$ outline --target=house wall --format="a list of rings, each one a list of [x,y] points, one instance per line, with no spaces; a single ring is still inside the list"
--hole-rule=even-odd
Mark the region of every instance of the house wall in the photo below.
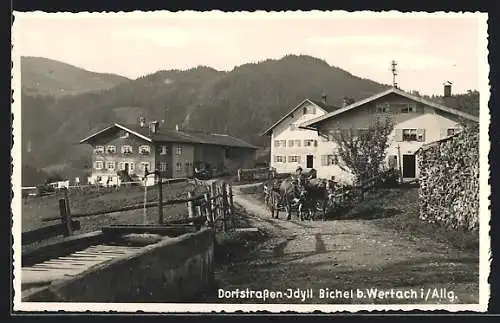
[[[118,178],[117,173],[120,169],[120,163],[129,163],[129,174],[135,174],[142,178],[144,175],[144,170],[140,164],[146,161],[150,165],[149,169],[154,168],[155,154],[155,150],[152,143],[147,141],[130,133],[127,138],[120,138],[121,130],[117,129],[97,136],[90,143],[93,149],[92,156],[92,172],[89,181],[94,184],[100,175],[102,184],[106,184],[109,177],[112,184],[116,184]],[[150,145],[150,153],[145,155],[139,153],[139,145]],[[128,145],[132,146],[132,153],[121,153],[121,146]],[[102,161],[104,165],[103,169],[96,169],[96,161]],[[98,146],[104,146],[104,153],[98,153],[94,150]],[[116,147],[116,152],[112,153],[108,152],[108,146],[112,145]],[[112,169],[108,168],[110,162],[115,167]]]
[[[239,168],[254,168],[256,160],[256,149],[238,148],[228,148],[226,157],[225,161],[227,170],[232,173],[236,173]]]
[[[200,144],[196,145],[194,158],[195,162],[202,162],[207,163],[213,168],[217,168],[217,169],[225,167],[225,150],[223,146],[205,145]]]
[[[388,158],[395,155],[397,165],[399,164],[398,149],[398,145],[400,150],[401,159],[404,154],[414,155],[417,150],[424,144],[438,140],[447,137],[447,128],[460,128],[459,119],[455,116],[444,112],[438,111],[434,108],[414,101],[396,94],[390,94],[385,97],[377,99],[362,106],[357,107],[352,110],[331,118],[321,123],[318,127],[320,133],[328,132],[337,129],[367,129],[378,117],[388,117],[392,119],[395,127],[389,137],[389,141],[390,145],[387,151]],[[329,178],[332,176],[350,181],[352,180],[352,176],[349,172],[343,171],[336,165],[318,167],[318,176],[324,178]],[[425,129],[423,141],[402,141],[398,132],[404,129]],[[416,103],[416,111],[409,113],[401,113],[400,106],[409,103]],[[389,103],[390,113],[377,113],[376,109],[377,104]],[[329,149],[336,149],[336,143],[330,142]],[[415,164],[417,178],[419,175],[418,165]],[[320,153],[327,153],[328,150],[324,150]]]
[[[319,137],[316,131],[303,129],[299,128],[299,125],[307,121],[325,114],[327,112],[316,105],[306,101],[291,115],[284,120],[273,129],[271,137],[271,143],[270,166],[276,169],[277,173],[283,173],[294,172],[299,165],[305,170],[306,168],[306,155],[313,155],[313,166],[315,169],[320,161],[317,157],[318,152],[321,148],[320,147]],[[275,140],[286,140],[286,147],[275,147]],[[317,146],[312,145],[308,147],[304,147],[304,140],[309,140],[317,141]],[[295,145],[292,147],[289,146],[289,140],[300,140],[300,148]],[[288,162],[288,156],[299,156],[300,162]],[[285,156],[286,162],[276,162],[276,156]],[[304,115],[303,108],[307,108],[308,113]]]
[[[160,173],[163,178],[172,178],[175,167],[175,164],[173,164],[173,143],[163,143],[159,142],[155,144],[155,155],[156,169],[160,170]],[[166,163],[167,171],[161,171],[161,163]],[[166,152],[162,155],[162,146],[166,146]]]
[[[191,177],[193,174],[193,169],[195,157],[195,150],[194,145],[190,144],[186,144],[174,143],[172,146],[172,163],[171,163],[173,171],[172,172],[172,178],[180,178]],[[177,151],[180,146],[181,152],[179,155]]]

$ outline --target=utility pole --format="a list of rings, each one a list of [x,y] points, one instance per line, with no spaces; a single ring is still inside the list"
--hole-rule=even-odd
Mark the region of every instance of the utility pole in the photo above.
[[[396,81],[396,75],[398,75],[397,70],[396,68],[397,64],[395,60],[392,60],[391,65],[391,70],[393,77],[393,86],[394,88],[398,88],[398,85]]]

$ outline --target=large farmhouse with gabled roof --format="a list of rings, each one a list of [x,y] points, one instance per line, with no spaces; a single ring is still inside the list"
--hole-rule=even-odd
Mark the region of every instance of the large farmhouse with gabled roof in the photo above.
[[[397,88],[392,88],[341,108],[303,122],[300,127],[307,130],[315,130],[327,143],[330,156],[335,154],[336,145],[332,139],[332,133],[337,130],[346,129],[353,129],[359,131],[366,129],[378,118],[391,118],[394,128],[389,137],[389,147],[387,153],[387,166],[401,169],[403,180],[410,180],[419,177],[419,171],[416,161],[415,153],[422,145],[437,141],[460,131],[467,123],[479,123],[479,118],[456,109],[451,92],[451,84],[445,84],[444,91],[443,105],[408,93]],[[328,166],[318,166],[318,177],[328,178],[332,176],[339,178],[351,179],[350,174],[342,170],[333,163]]]
[[[150,170],[158,170],[163,178],[183,178],[192,176],[195,166],[200,163],[207,164],[218,171],[232,171],[242,167],[254,167],[256,147],[238,138],[225,134],[213,134],[179,129],[173,130],[160,129],[160,123],[155,121],[147,125],[143,118],[137,125],[131,125],[113,124],[81,140],[80,144],[89,144],[93,147],[92,160],[92,173],[89,179],[90,183],[115,184],[119,182],[118,172],[123,171],[132,176],[143,177],[146,169]]]
[[[294,172],[299,165],[305,170],[317,168],[323,163],[328,162],[319,158],[325,148],[316,131],[301,128],[298,126],[307,121],[322,116],[339,108],[327,103],[326,95],[322,95],[322,101],[317,101],[307,98],[294,107],[279,120],[261,134],[271,138],[271,154],[270,167],[274,168],[279,173],[285,173]]]

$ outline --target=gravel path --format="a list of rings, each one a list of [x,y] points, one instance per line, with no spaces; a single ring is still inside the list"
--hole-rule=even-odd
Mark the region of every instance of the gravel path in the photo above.
[[[297,220],[287,221],[285,213],[280,213],[280,219],[272,219],[269,212],[261,202],[249,195],[244,194],[234,185],[234,202],[249,213],[248,220],[251,225],[269,233],[272,237],[262,243],[242,260],[219,269],[215,274],[220,288],[226,291],[246,289],[257,291],[267,290],[276,292],[274,300],[270,295],[265,301],[257,294],[249,298],[234,298],[230,300],[211,295],[209,301],[218,302],[255,303],[425,303],[478,303],[479,294],[478,283],[478,256],[458,251],[429,239],[409,239],[407,235],[384,231],[365,220],[307,221],[301,222]],[[312,291],[303,297],[288,298],[289,290]]]

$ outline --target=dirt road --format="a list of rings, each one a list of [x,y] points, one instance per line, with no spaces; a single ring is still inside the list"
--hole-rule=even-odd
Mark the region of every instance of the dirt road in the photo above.
[[[217,271],[216,276],[220,290],[231,291],[237,289],[255,291],[276,291],[275,299],[263,299],[257,294],[237,299],[233,298],[229,302],[250,303],[405,303],[478,303],[478,255],[464,253],[429,239],[411,239],[403,233],[386,232],[370,223],[370,220],[307,221],[286,221],[285,213],[280,213],[280,219],[272,219],[262,203],[250,195],[246,195],[234,186],[234,201],[251,214],[248,219],[250,224],[270,234],[271,238],[263,242],[252,252],[240,260]],[[290,290],[300,289],[304,294],[295,298],[288,298]],[[226,302],[230,300],[214,295],[211,301]]]

